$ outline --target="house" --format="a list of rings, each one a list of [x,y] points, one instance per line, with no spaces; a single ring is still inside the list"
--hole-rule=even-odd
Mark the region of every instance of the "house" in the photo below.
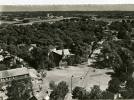
[[[64,64],[68,65],[67,64],[65,60],[67,58],[74,55],[75,54],[70,53],[69,49],[62,49],[58,50],[54,49],[50,52],[49,57],[55,64],[55,66],[59,66],[63,64]]]

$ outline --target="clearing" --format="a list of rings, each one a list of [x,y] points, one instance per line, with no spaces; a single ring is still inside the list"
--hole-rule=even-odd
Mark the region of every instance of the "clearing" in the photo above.
[[[112,70],[106,69],[98,69],[90,67],[89,68],[87,64],[83,64],[85,65],[69,66],[66,68],[58,69],[54,69],[50,71],[47,71],[47,75],[45,79],[44,78],[44,82],[43,86],[45,89],[49,88],[49,82],[51,81],[55,81],[57,83],[61,81],[66,81],[69,86],[69,90],[71,87],[71,77],[73,74],[72,81],[72,87],[74,88],[76,86],[80,86],[86,88],[88,90],[90,90],[90,86],[91,87],[94,85],[99,85],[102,90],[105,90],[107,88],[108,84],[108,83],[111,78],[110,76],[105,73],[110,72],[112,72]]]
[[[43,80],[43,86],[42,91],[41,91],[38,93],[37,94],[38,99],[41,100],[45,97],[46,93],[47,90],[50,94],[49,83],[51,81],[55,81],[53,82],[58,83],[62,81],[66,81],[69,86],[69,90],[71,91],[71,76],[72,78],[72,88],[73,88],[77,86],[83,87],[87,89],[85,90],[90,90],[93,85],[99,85],[101,89],[101,90],[105,90],[108,86],[108,83],[111,78],[110,75],[105,74],[108,72],[113,72],[112,70],[106,69],[97,69],[92,67],[88,67],[88,64],[80,64],[76,66],[69,66],[65,68],[59,69],[54,69],[50,71],[47,71],[47,75]],[[71,96],[67,96],[67,98],[69,97]],[[72,76],[73,74],[73,78]],[[69,100],[68,98],[67,100]]]

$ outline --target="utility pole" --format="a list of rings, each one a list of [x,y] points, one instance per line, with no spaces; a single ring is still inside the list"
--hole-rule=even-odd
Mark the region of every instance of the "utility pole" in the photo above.
[[[127,72],[127,65],[126,67],[126,74]]]
[[[71,79],[71,94],[72,92],[72,81],[74,76],[72,74]]]

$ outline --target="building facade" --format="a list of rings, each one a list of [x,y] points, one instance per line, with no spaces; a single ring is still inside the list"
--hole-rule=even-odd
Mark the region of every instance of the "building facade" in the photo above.
[[[23,67],[24,68],[19,68],[7,70],[0,71],[0,100],[7,100],[8,97],[6,96],[7,90],[6,89],[10,84],[11,82],[15,80],[15,81],[19,80],[28,79],[28,77],[30,81],[30,77],[29,74],[28,69]]]

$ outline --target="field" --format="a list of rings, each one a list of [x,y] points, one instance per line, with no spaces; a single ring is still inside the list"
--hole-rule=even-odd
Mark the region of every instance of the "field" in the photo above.
[[[89,89],[94,85],[99,85],[101,89],[101,90],[105,90],[107,88],[108,84],[108,83],[111,78],[110,76],[105,73],[110,72],[112,72],[112,70],[106,69],[98,69],[90,67],[89,68],[87,64],[80,64],[82,65],[73,66],[69,66],[66,68],[56,69],[50,70],[52,71],[47,71],[47,76],[44,78],[43,83],[43,91],[39,93],[40,97],[44,96],[44,95],[46,91],[50,91],[49,86],[49,82],[51,81],[55,81],[55,83],[59,83],[61,81],[66,81],[69,86],[70,91],[71,89],[71,77],[73,74],[72,81],[72,87],[78,86],[86,88],[87,90],[91,90]]]
[[[71,84],[71,77],[73,74],[72,81],[72,85],[74,89],[75,86],[79,86],[84,87],[88,90],[89,90],[91,86],[96,85],[100,85],[100,87],[103,91],[104,90],[106,89],[108,85],[108,81],[110,80],[110,76],[105,73],[110,72],[113,70],[105,69],[97,69],[90,67],[87,66],[87,64],[82,64],[84,65],[70,66],[68,68],[56,69],[55,69],[51,71],[47,71],[47,75],[45,79],[44,80],[44,85],[42,85],[46,88],[50,87],[49,86],[49,82],[51,81],[55,81],[57,83],[61,81],[66,81],[70,88]]]

